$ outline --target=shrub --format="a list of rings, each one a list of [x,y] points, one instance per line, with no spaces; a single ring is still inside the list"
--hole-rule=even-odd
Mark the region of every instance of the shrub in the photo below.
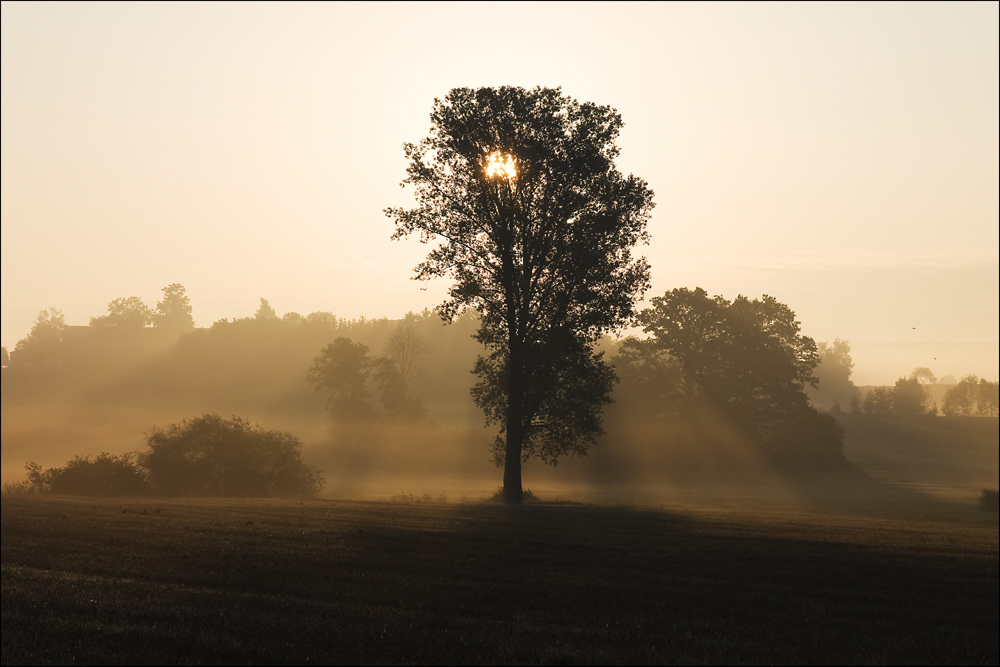
[[[141,456],[141,461],[148,472],[153,488],[159,492],[172,495],[244,496],[290,496],[313,495],[322,488],[324,481],[319,470],[304,463],[301,458],[301,440],[286,432],[264,430],[239,417],[226,420],[215,414],[207,414],[161,429],[155,426],[147,436],[149,451]]]
[[[1000,513],[1000,505],[998,505],[998,489],[982,489],[980,496],[980,506],[983,512],[984,511],[996,513]]]
[[[118,456],[102,453],[94,458],[77,456],[63,467],[44,470],[35,462],[26,463],[27,480],[5,485],[4,490],[8,493],[48,493],[68,495],[94,495],[107,496],[144,495],[150,491],[145,472],[140,465],[135,454],[128,453]]]

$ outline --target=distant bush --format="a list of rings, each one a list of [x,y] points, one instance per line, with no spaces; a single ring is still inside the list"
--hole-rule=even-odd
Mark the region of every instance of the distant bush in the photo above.
[[[129,453],[118,456],[102,453],[94,458],[77,456],[63,467],[44,470],[35,461],[26,464],[27,480],[4,485],[4,491],[8,493],[47,493],[67,495],[128,496],[149,494],[150,490],[145,471],[141,467],[135,454]]]
[[[996,489],[983,489],[980,494],[980,505],[982,510],[985,511],[995,513],[1000,513],[1000,504],[998,504],[998,494],[1000,490]]]
[[[159,493],[170,495],[233,496],[296,496],[313,495],[322,488],[324,481],[319,470],[304,463],[300,455],[301,443],[295,436],[285,432],[264,430],[239,417],[226,420],[217,415],[208,414],[162,429],[154,427],[146,439],[150,451],[138,455],[130,453],[117,456],[103,453],[94,458],[77,456],[63,467],[44,470],[36,462],[26,464],[27,480],[3,485],[4,493],[29,494],[103,495],[108,496]]]
[[[313,495],[322,488],[324,481],[319,470],[303,463],[300,452],[302,441],[287,432],[264,430],[239,417],[226,420],[215,414],[207,414],[161,429],[156,426],[146,438],[150,451],[141,455],[140,461],[148,473],[151,486],[158,492],[170,495],[243,496],[288,496]]]

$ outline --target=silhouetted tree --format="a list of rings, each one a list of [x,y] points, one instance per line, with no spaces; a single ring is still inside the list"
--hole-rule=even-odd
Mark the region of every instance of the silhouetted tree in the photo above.
[[[194,328],[194,323],[192,315],[192,309],[189,298],[185,295],[185,288],[176,282],[162,288],[165,297],[157,304],[156,324],[158,327],[180,331],[185,331]]]
[[[969,416],[992,417],[998,416],[998,402],[1000,402],[1000,383],[980,379],[975,373],[965,377],[945,393],[942,409],[943,413],[948,416]]]
[[[419,400],[411,394],[411,383],[416,362],[426,351],[426,342],[416,333],[415,317],[411,314],[397,324],[386,345],[386,355],[374,361],[374,376],[379,386],[380,399],[383,407],[390,417],[404,419],[417,419],[423,416],[423,409]]]
[[[930,410],[928,406],[928,394],[922,382],[914,375],[909,378],[899,378],[893,387],[892,410],[894,415],[902,417],[912,417],[927,414]]]
[[[2,363],[2,367],[5,368],[9,366],[9,354],[7,349],[4,345],[2,348],[2,359],[0,359],[0,363]]]
[[[691,400],[710,401],[723,410],[756,441],[762,442],[781,416],[808,409],[808,404],[804,389],[816,383],[812,372],[818,362],[817,348],[812,339],[799,334],[799,324],[793,311],[769,295],[752,301],[741,295],[731,302],[720,296],[712,298],[702,289],[677,288],[651,300],[653,306],[640,312],[637,320],[651,337],[645,341],[635,341],[624,347],[650,348],[646,355],[660,353],[676,364],[682,384],[680,393]]]
[[[138,297],[134,296],[126,298],[118,298],[111,301],[108,305],[108,315],[90,318],[89,326],[103,326],[133,329],[140,329],[154,323],[154,312]]]
[[[15,346],[16,360],[17,364],[44,365],[59,365],[62,361],[62,353],[63,339],[66,326],[62,312],[54,308],[40,311],[27,337],[19,341]]]
[[[30,461],[26,466],[28,477],[25,490],[36,493],[47,493],[67,495],[127,496],[148,494],[150,490],[145,471],[139,463],[138,457],[134,454],[111,455],[107,453],[102,453],[94,458],[77,456],[63,467],[44,470],[36,463]]]
[[[339,337],[332,343],[324,347],[307,373],[307,379],[314,387],[315,392],[325,391],[330,393],[326,408],[335,419],[356,419],[371,415],[370,394],[367,386],[373,363],[369,355],[369,348],[364,344],[356,343],[345,337]]]
[[[267,299],[261,297],[259,307],[255,314],[255,319],[259,321],[274,321],[278,319],[275,310],[270,305]]]
[[[867,414],[881,416],[888,416],[894,414],[894,395],[893,388],[882,386],[870,389],[865,396],[863,403],[863,412]]]
[[[226,420],[215,414],[207,414],[161,429],[155,426],[145,438],[150,450],[140,456],[140,461],[147,471],[154,490],[166,494],[222,496],[284,496],[313,495],[321,489],[324,483],[319,470],[303,463],[300,451],[302,443],[294,436],[286,432],[262,429],[239,416]]]
[[[433,102],[431,134],[419,144],[404,144],[409,165],[404,183],[416,187],[416,208],[388,208],[385,214],[396,219],[396,240],[418,232],[422,242],[442,241],[416,269],[416,278],[449,277],[455,281],[440,312],[449,321],[466,308],[478,309],[482,322],[476,338],[490,350],[474,367],[480,379],[472,394],[490,422],[501,426],[494,448],[503,452],[505,502],[522,502],[521,465],[532,454],[554,464],[561,455],[583,452],[601,432],[600,411],[609,398],[615,375],[591,345],[605,332],[621,328],[631,317],[634,302],[649,286],[649,266],[645,259],[632,257],[632,247],[647,240],[646,223],[653,205],[653,193],[641,178],[621,175],[613,163],[619,151],[615,143],[623,123],[614,108],[575,101],[557,89],[506,87],[456,90]]]
[[[807,392],[812,403],[818,407],[836,412],[860,403],[860,392],[850,379],[854,365],[850,352],[849,342],[838,338],[831,343],[821,342],[817,343],[819,362],[814,372],[818,383],[816,388],[808,388]]]

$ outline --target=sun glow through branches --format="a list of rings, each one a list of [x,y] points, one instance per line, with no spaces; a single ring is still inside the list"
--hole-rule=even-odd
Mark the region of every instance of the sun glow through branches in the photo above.
[[[509,156],[505,156],[500,151],[496,151],[487,156],[487,163],[485,169],[486,176],[490,178],[500,176],[510,179],[516,178],[517,174],[516,166],[513,157]]]

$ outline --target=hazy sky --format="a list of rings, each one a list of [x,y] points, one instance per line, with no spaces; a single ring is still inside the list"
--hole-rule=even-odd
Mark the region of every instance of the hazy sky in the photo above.
[[[996,380],[1000,293],[998,181],[998,5],[994,3],[723,4],[591,3],[72,4],[2,2],[2,344],[11,350],[43,307],[60,308],[70,324],[85,324],[116,297],[138,296],[154,307],[163,286],[177,281],[187,287],[197,325],[253,313],[264,296],[279,313],[327,310],[343,317],[395,317],[438,304],[448,283],[437,281],[424,292],[409,276],[428,249],[415,239],[393,243],[385,206],[412,203],[412,192],[398,188],[406,170],[401,144],[426,137],[432,101],[457,86],[558,86],[579,100],[611,105],[624,116],[619,169],[642,176],[656,193],[650,245],[643,250],[653,265],[653,296],[684,285],[727,296],[771,294],[797,311],[806,335],[853,342],[859,382],[889,382],[920,364],[940,374],[976,372]],[[899,362],[867,352],[887,342],[914,353]],[[935,343],[959,356],[934,368]]]

